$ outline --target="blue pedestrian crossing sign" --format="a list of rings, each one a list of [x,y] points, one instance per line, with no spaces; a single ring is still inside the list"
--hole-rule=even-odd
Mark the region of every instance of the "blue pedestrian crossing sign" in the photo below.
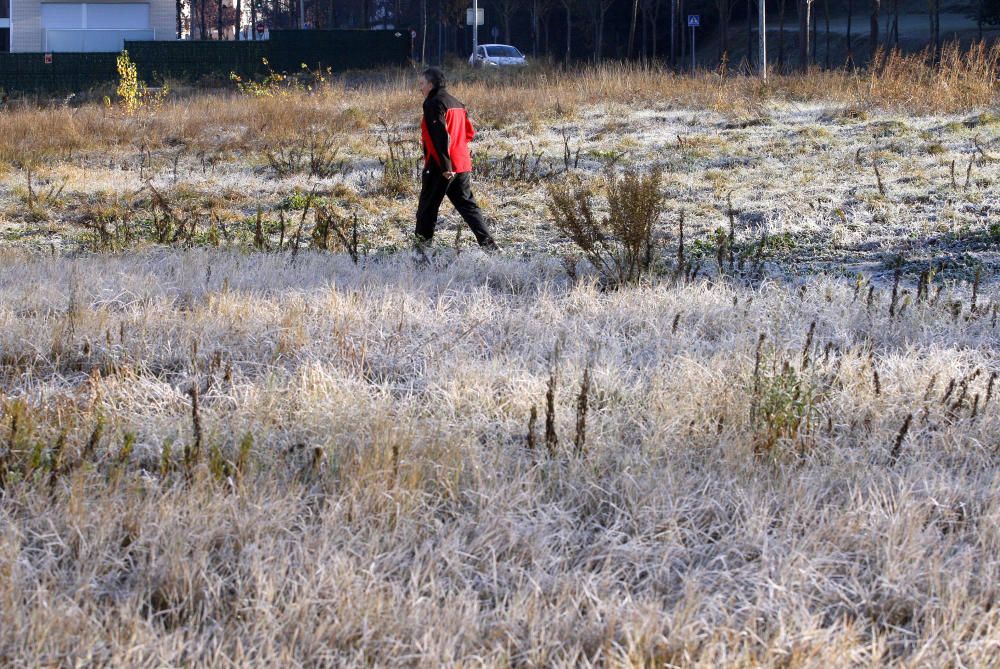
[[[688,18],[687,25],[690,27],[700,27],[700,15],[688,15],[687,20]]]

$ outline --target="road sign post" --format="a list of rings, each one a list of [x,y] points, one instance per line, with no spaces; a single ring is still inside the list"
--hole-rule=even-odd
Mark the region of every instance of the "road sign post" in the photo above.
[[[696,49],[695,36],[696,32],[695,29],[700,26],[700,15],[688,15],[688,25],[691,31],[691,61],[692,63],[691,68],[693,74],[696,68]]]
[[[473,61],[475,64],[475,56],[478,51],[478,38],[479,16],[479,9],[478,0],[473,0],[473,51],[472,49],[473,57]]]

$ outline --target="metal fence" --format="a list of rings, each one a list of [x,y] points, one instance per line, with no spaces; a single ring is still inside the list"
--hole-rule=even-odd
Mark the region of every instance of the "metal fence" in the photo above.
[[[123,41],[145,82],[156,85],[167,79],[196,82],[208,79],[226,80],[232,71],[243,77],[265,74],[270,68],[276,71],[298,71],[303,64],[312,69],[331,69],[338,72],[404,65],[410,54],[410,37],[408,33],[388,30],[368,31],[333,30],[277,31],[270,32],[270,39],[265,41]],[[41,53],[0,53],[0,90],[6,93],[35,93],[52,94],[82,91],[116,82],[116,53],[53,53],[48,56]]]

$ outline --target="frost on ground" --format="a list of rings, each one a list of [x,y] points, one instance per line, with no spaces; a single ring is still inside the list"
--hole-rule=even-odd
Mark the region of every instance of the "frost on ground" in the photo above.
[[[994,283],[919,291],[909,283],[890,288],[825,277],[748,287],[707,279],[602,292],[586,281],[571,283],[558,259],[489,259],[472,250],[420,270],[401,255],[356,266],[344,255],[304,250],[296,256],[192,249],[69,258],[7,251],[0,262],[0,336],[5,470],[0,515],[0,659],[5,666],[381,666],[990,666],[1000,651],[1000,496],[997,477],[997,295]]]
[[[476,193],[500,239],[513,254],[566,253],[573,251],[551,225],[546,205],[546,184],[567,175],[591,181],[608,169],[663,167],[668,200],[657,234],[667,255],[676,242],[681,211],[688,222],[687,239],[710,273],[716,230],[730,231],[738,247],[765,260],[771,274],[890,274],[900,256],[912,276],[932,265],[953,278],[971,278],[975,267],[997,268],[1000,233],[1000,118],[988,111],[932,116],[908,116],[820,102],[773,102],[749,116],[680,108],[668,100],[647,106],[605,102],[567,110],[524,113],[498,122],[485,100],[470,110],[483,118],[475,144]],[[0,225],[5,243],[44,249],[119,249],[166,240],[228,246],[254,242],[259,209],[264,242],[270,247],[286,242],[302,227],[301,243],[310,243],[316,208],[359,223],[359,247],[366,253],[388,253],[410,244],[419,168],[417,101],[409,108],[381,123],[347,126],[343,112],[322,102],[283,136],[262,139],[261,129],[276,120],[208,126],[196,133],[180,127],[173,135],[161,128],[152,138],[129,126],[112,128],[118,134],[139,133],[126,143],[57,150],[32,170],[11,167],[0,183]],[[447,204],[438,243],[448,246],[473,241]],[[162,234],[156,227],[169,217],[174,227]]]

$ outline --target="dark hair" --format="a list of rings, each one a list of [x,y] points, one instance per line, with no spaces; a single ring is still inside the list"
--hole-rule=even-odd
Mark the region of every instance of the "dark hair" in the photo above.
[[[422,72],[422,76],[435,88],[442,88],[446,87],[446,79],[442,70],[435,67],[429,67]]]

